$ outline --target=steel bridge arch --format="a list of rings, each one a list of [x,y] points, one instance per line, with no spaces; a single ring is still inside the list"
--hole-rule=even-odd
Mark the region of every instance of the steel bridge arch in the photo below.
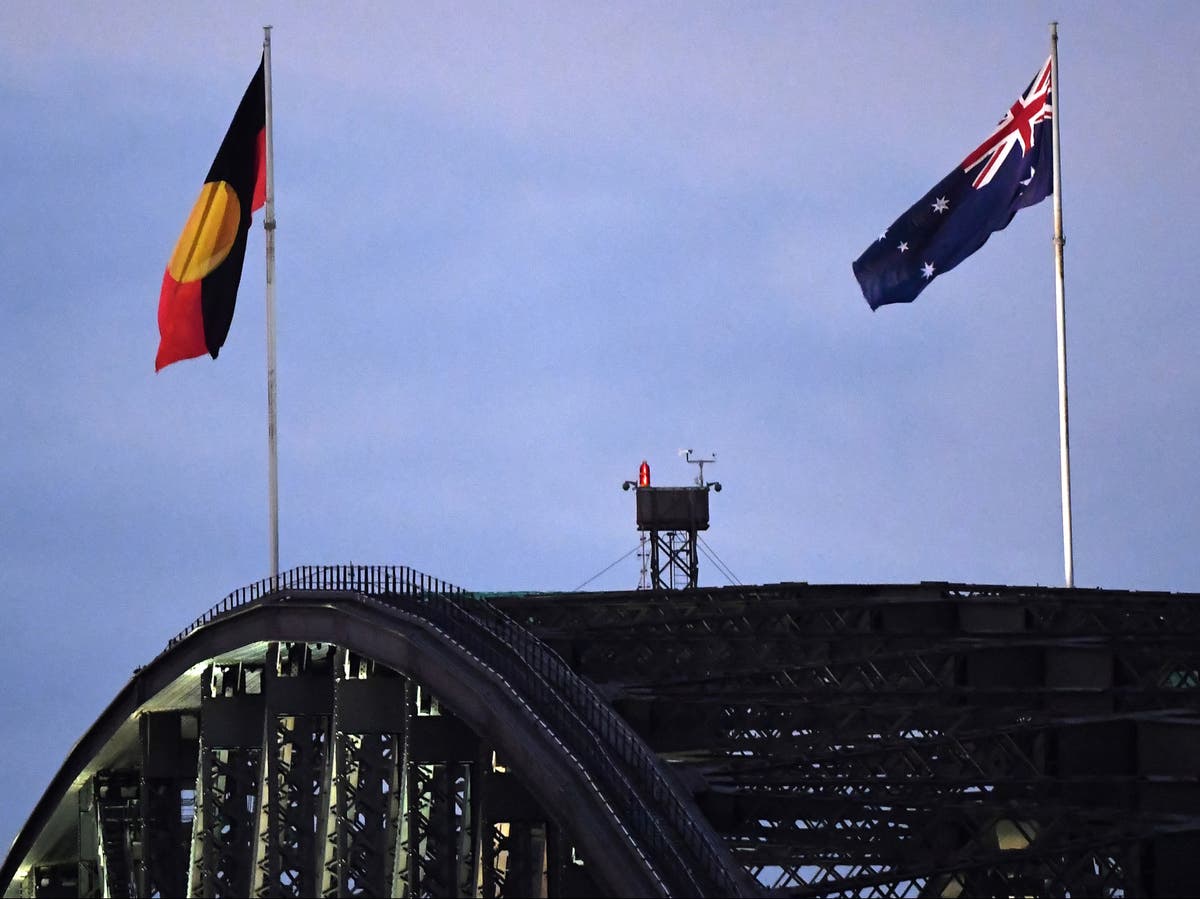
[[[136,673],[74,746],[22,828],[0,870],[0,886],[8,891],[55,815],[96,759],[123,727],[129,727],[147,703],[185,675],[219,657],[254,643],[330,644],[362,656],[427,686],[461,721],[503,755],[540,805],[557,820],[581,851],[597,883],[613,895],[646,896],[707,895],[750,895],[759,892],[662,762],[583,679],[574,673],[542,642],[481,599],[433,595],[369,594],[353,590],[280,588],[202,620]]]

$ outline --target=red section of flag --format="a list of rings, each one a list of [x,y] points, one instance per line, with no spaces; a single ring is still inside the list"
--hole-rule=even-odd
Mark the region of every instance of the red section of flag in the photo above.
[[[201,282],[197,280],[181,283],[175,280],[167,270],[163,279],[158,314],[160,341],[155,363],[156,372],[172,362],[201,356],[208,352],[205,340],[201,304]]]
[[[243,97],[206,178],[200,194],[164,273],[158,312],[160,343],[156,357],[156,371],[174,362],[208,353],[215,359],[223,345],[231,323],[238,290],[252,213],[265,204],[265,93],[264,70],[262,62]]]
[[[265,127],[258,133],[256,141],[256,164],[257,174],[251,204],[251,212],[256,211],[264,206],[266,189],[266,132]]]

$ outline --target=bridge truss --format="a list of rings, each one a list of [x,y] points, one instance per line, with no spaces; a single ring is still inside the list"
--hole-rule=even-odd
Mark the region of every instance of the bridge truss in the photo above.
[[[304,568],[237,592],[205,614],[135,677],[68,757],[0,869],[5,895],[507,896],[640,895],[919,896],[1146,896],[1196,893],[1200,878],[1200,597],[1155,593],[930,584],[846,586],[781,585],[627,593],[488,595],[466,593],[404,568]]]

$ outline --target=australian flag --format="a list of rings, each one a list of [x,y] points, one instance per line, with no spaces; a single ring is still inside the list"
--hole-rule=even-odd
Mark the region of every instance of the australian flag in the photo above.
[[[874,241],[853,264],[854,273],[872,310],[889,303],[911,302],[934,278],[949,271],[981,247],[992,233],[1006,227],[1018,210],[1037,203],[1052,193],[1052,152],[1051,62],[1049,58],[1027,89],[1013,105],[986,140]]]

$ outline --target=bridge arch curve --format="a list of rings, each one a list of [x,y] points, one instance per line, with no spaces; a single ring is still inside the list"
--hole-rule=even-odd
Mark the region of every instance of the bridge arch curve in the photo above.
[[[180,704],[178,696],[213,690],[214,660],[247,658],[248,647],[333,644],[339,651],[377,664],[427,689],[506,764],[581,855],[596,886],[612,895],[744,895],[747,886],[722,844],[649,748],[575,675],[546,646],[483,601],[432,595],[369,594],[355,590],[279,588],[242,605],[234,605],[182,636],[134,676],[72,750],[17,837],[0,872],[5,889],[34,859],[54,857],[55,826],[70,818],[71,794],[127,748],[142,716]],[[323,874],[317,857],[300,885],[295,870],[270,859],[269,815],[260,809],[242,884],[265,895],[278,895],[281,869],[289,886],[338,894],[327,849]],[[453,894],[479,878],[481,838],[476,821],[469,845],[458,858],[460,883],[447,891]],[[267,782],[277,783],[280,775],[268,758],[271,735],[264,724],[263,755],[254,796],[270,805]],[[189,892],[207,895],[204,866],[192,845],[187,859]],[[201,756],[194,787],[199,798],[206,784],[204,734],[200,734]],[[125,875],[131,890],[148,889],[145,858],[140,871]],[[336,768],[337,745],[325,749],[327,776]],[[335,842],[328,823],[314,838],[317,843]],[[141,810],[145,815],[147,775],[142,771]],[[262,712],[264,723],[275,711],[268,696]],[[465,818],[459,822],[459,843],[467,839]],[[468,857],[476,872],[463,875],[462,864]],[[336,725],[324,740],[337,742]],[[463,794],[448,805],[467,804]],[[198,797],[196,815],[205,813]]]

